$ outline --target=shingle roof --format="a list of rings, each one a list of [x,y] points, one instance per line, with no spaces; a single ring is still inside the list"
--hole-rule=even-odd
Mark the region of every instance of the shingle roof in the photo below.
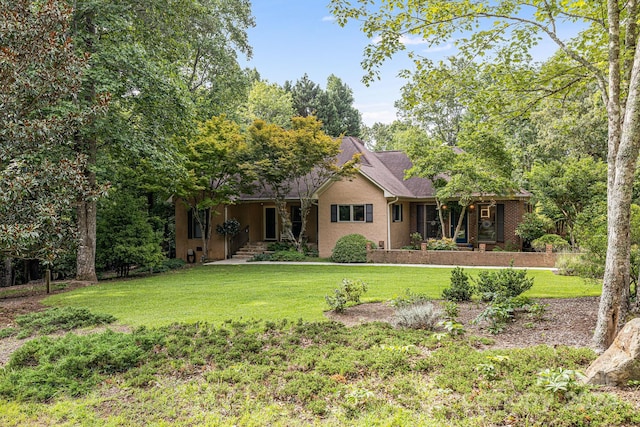
[[[412,167],[412,163],[406,154],[400,151],[391,151],[373,152],[367,149],[363,141],[354,137],[343,137],[341,144],[341,152],[338,156],[338,163],[343,164],[353,158],[354,154],[360,154],[360,161],[358,167],[360,173],[384,191],[386,197],[394,197],[420,199],[431,198],[435,197],[435,190],[432,183],[429,179],[416,177],[405,179],[405,172]],[[268,200],[273,198],[269,190],[260,190],[257,186],[255,191],[251,194],[242,195],[239,200]],[[531,197],[530,193],[522,190],[514,196],[521,197]],[[287,197],[293,199],[298,198],[297,190],[293,189]]]

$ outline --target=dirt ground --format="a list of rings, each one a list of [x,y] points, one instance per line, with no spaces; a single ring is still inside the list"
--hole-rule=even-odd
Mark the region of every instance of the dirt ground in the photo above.
[[[552,346],[565,345],[580,347],[589,347],[596,322],[599,297],[585,297],[565,299],[536,299],[547,307],[542,321],[533,321],[523,313],[517,315],[515,321],[510,323],[503,332],[493,335],[486,328],[486,324],[473,325],[471,321],[485,308],[483,303],[460,303],[458,321],[463,324],[467,334],[486,337],[492,339],[492,344],[486,345],[486,349],[516,348],[544,344]],[[348,326],[375,321],[392,322],[394,314],[394,308],[387,303],[369,303],[348,308],[344,313],[338,314],[329,312],[325,315],[330,319],[341,322]],[[41,293],[26,297],[0,299],[0,329],[15,325],[15,316],[46,309],[40,302],[47,295]],[[12,337],[0,339],[0,367],[6,364],[11,354],[25,342]],[[634,405],[640,410],[640,390],[606,388],[600,390],[614,393]],[[61,292],[88,284],[76,283]]]
[[[589,347],[596,323],[599,297],[586,297],[566,299],[535,299],[546,306],[546,311],[541,322],[532,320],[524,313],[517,313],[515,321],[508,324],[505,330],[498,334],[491,334],[486,328],[486,324],[473,325],[472,322],[487,305],[480,303],[459,303],[459,315],[458,320],[469,334],[491,338],[494,342],[486,348],[505,348],[524,347],[542,344],[553,346],[560,345],[567,345],[577,347]],[[395,313],[393,307],[386,303],[374,303],[361,305],[349,308],[342,314],[327,313],[327,317],[348,325],[354,325],[365,322],[378,321],[391,322]]]

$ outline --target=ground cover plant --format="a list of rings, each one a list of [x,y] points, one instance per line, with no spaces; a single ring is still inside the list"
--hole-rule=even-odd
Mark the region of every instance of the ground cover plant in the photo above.
[[[160,326],[175,322],[201,322],[220,323],[229,319],[242,319],[296,320],[300,318],[307,321],[324,320],[323,311],[327,310],[325,296],[333,294],[336,287],[343,279],[360,280],[368,284],[368,291],[362,298],[362,302],[389,301],[405,293],[406,289],[433,299],[440,298],[442,292],[450,283],[451,270],[446,268],[433,268],[356,265],[333,266],[319,265],[281,265],[245,264],[241,265],[212,265],[179,270],[162,275],[118,281],[112,281],[51,296],[43,301],[47,305],[83,307],[95,312],[111,314],[124,324],[135,326]],[[576,277],[555,275],[550,270],[530,270],[526,274],[534,279],[534,286],[524,294],[532,298],[598,296],[601,288]],[[467,268],[467,272],[473,279],[483,270]]]
[[[0,424],[8,426],[37,425],[344,425],[547,425],[562,426],[585,425],[630,425],[640,422],[640,416],[631,406],[608,394],[571,386],[571,393],[560,393],[549,372],[575,372],[583,369],[596,356],[588,349],[540,346],[523,349],[478,351],[473,337],[444,337],[421,330],[396,329],[387,324],[375,323],[349,328],[335,322],[273,321],[230,321],[217,326],[205,323],[175,324],[155,329],[141,328],[130,334],[110,332],[84,336],[69,335],[59,338],[38,337],[16,353],[0,375]]]
[[[640,422],[636,409],[612,395],[566,383],[563,374],[583,371],[596,355],[591,350],[559,346],[481,350],[489,342],[457,327],[458,304],[444,304],[441,325],[434,331],[396,327],[380,322],[351,327],[323,320],[324,298],[346,279],[367,284],[367,293],[360,296],[361,301],[392,301],[397,309],[438,299],[451,279],[451,269],[366,266],[222,265],[198,267],[154,277],[108,282],[49,297],[48,302],[73,307],[95,304],[89,311],[115,314],[120,323],[141,326],[132,333],[106,332],[58,337],[38,337],[23,346],[0,371],[0,425],[470,425],[629,425]],[[528,274],[536,279],[533,287],[525,294],[533,297],[590,295],[599,289],[574,278],[532,269]],[[473,280],[482,270],[467,269]],[[183,320],[193,310],[193,320]],[[125,322],[117,313],[134,320]]]

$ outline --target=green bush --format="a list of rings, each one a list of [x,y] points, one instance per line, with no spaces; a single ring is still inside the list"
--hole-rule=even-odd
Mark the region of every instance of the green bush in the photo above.
[[[430,301],[430,298],[424,294],[417,293],[413,293],[410,289],[406,289],[405,294],[397,297],[391,300],[391,305],[394,307],[399,307],[406,306],[418,303],[426,302]]]
[[[364,263],[367,261],[366,256],[367,252],[366,249],[367,239],[363,236],[359,234],[349,234],[339,238],[332,252],[331,259],[332,262],[343,263]]]
[[[451,271],[450,287],[444,289],[442,293],[443,300],[452,301],[460,302],[465,301],[470,301],[473,294],[473,286],[468,276],[461,267],[457,267]]]
[[[491,271],[484,270],[479,273],[475,283],[476,288],[483,301],[493,301],[515,297],[530,289],[533,285],[533,278],[527,278],[527,270],[517,270],[512,267]]]
[[[360,301],[360,297],[367,291],[368,285],[361,280],[343,279],[340,287],[334,290],[334,296],[324,296],[329,308],[337,312],[343,312],[345,309],[348,303],[358,304]]]
[[[453,239],[449,238],[443,238],[441,239],[428,239],[426,243],[427,243],[427,250],[457,250],[457,245]]]
[[[525,213],[522,220],[515,229],[515,234],[524,240],[524,241],[531,242],[541,237],[546,234],[546,232],[552,228],[553,224],[547,217],[541,216],[536,213]]]
[[[546,244],[552,244],[552,250],[555,252],[566,250],[570,248],[569,244],[565,239],[558,235],[554,234],[546,234],[539,238],[532,241],[531,244],[536,251],[543,252],[546,250]]]
[[[277,261],[296,262],[305,261],[306,257],[304,253],[302,253],[295,251],[288,250],[284,251],[279,251],[271,254],[270,259],[272,261]]]

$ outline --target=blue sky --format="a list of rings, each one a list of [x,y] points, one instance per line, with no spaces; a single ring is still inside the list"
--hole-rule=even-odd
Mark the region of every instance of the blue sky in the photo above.
[[[396,76],[400,70],[411,67],[411,63],[400,53],[380,69],[381,80],[366,86],[360,81],[364,73],[360,65],[365,47],[369,42],[356,23],[350,22],[344,29],[334,22],[327,8],[329,0],[252,0],[252,11],[256,21],[256,27],[249,30],[249,42],[253,49],[253,57],[249,62],[242,61],[242,65],[257,69],[263,79],[282,85],[287,80],[294,82],[307,73],[310,79],[324,88],[328,75],[335,74],[353,90],[356,108],[362,113],[364,123],[370,126],[376,122],[390,123],[397,117],[394,103],[400,96],[400,89],[405,81]],[[453,54],[453,46],[449,44],[430,50],[421,49],[421,54],[435,60]],[[555,45],[548,43],[537,47],[533,55],[538,59],[549,56],[555,49]],[[574,26],[567,26],[565,36],[577,32]],[[419,44],[411,47],[422,49]]]
[[[333,73],[354,91],[355,107],[362,111],[364,124],[371,125],[376,121],[389,123],[395,119],[394,103],[399,97],[402,80],[396,77],[399,70],[409,64],[397,57],[382,68],[381,81],[375,82],[368,87],[360,81],[364,73],[360,65],[363,55],[363,49],[369,43],[356,24],[350,24],[343,29],[333,21],[327,8],[328,0],[253,0],[252,5],[253,14],[256,20],[256,27],[249,30],[249,42],[253,49],[253,56],[251,60],[242,64],[257,69],[262,78],[274,83],[282,84],[287,80],[295,82],[306,73],[312,81],[325,88],[327,77]]]

